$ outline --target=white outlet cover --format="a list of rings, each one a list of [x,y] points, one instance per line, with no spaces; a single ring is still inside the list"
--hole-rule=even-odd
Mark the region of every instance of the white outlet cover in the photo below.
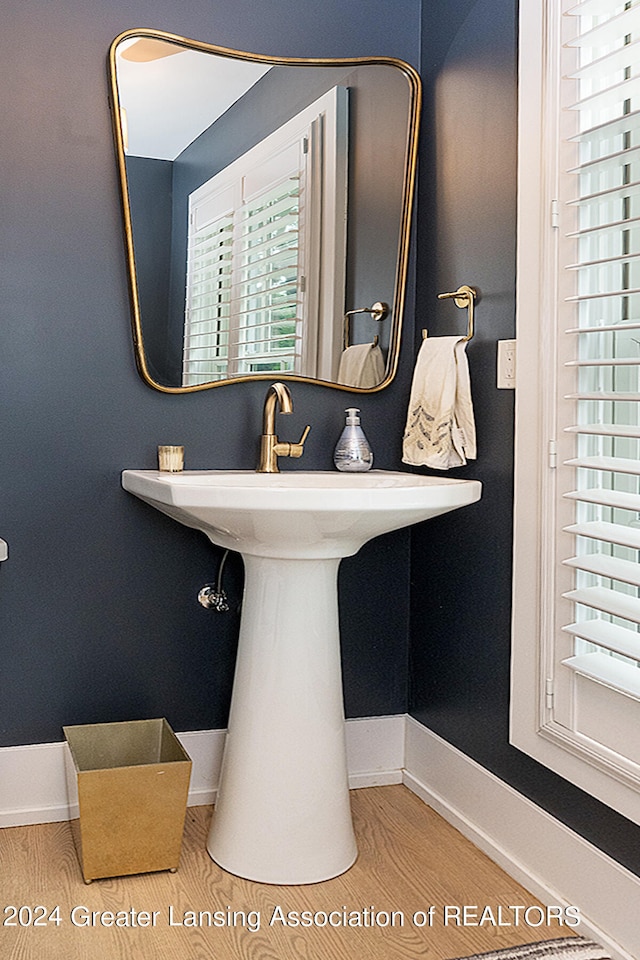
[[[516,339],[511,340],[504,340],[498,341],[497,370],[497,385],[498,389],[514,389],[516,377]]]

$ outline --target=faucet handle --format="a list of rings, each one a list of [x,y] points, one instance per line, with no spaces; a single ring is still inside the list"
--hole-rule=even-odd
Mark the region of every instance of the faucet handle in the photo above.
[[[285,448],[279,455],[282,457],[301,457],[304,452],[304,443],[311,429],[308,423],[303,431],[301,436],[297,443],[282,443],[282,440],[278,444],[279,447]]]
[[[311,428],[308,424],[304,430],[299,442],[297,443],[278,441],[274,448],[277,456],[282,456],[295,458],[299,458],[303,455],[304,449],[304,444]]]
[[[310,425],[306,425],[304,429],[303,433],[297,445],[301,446],[303,447],[307,437],[310,431],[311,427]]]
[[[308,424],[304,430],[298,443],[289,443],[290,451],[287,455],[294,458],[299,458],[303,455],[305,442],[311,428]]]

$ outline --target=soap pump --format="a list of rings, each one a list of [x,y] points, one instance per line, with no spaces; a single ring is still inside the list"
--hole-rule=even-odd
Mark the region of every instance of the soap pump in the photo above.
[[[373,453],[365,435],[360,425],[359,408],[347,408],[346,424],[334,450],[334,464],[339,471],[346,472],[365,472],[371,468],[373,463]]]

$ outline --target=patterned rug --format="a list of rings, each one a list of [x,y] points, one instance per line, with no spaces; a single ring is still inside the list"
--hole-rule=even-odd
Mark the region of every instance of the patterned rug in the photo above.
[[[507,949],[460,958],[458,960],[610,960],[605,949],[592,941],[577,937],[569,937],[538,942]]]

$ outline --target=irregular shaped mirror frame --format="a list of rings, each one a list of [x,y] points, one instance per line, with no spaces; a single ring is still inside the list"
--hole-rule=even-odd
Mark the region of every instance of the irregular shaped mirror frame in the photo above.
[[[126,40],[144,37],[179,44],[193,50],[254,61],[271,66],[357,67],[367,65],[393,65],[405,75],[409,90],[409,103],[404,181],[393,304],[389,304],[392,319],[385,378],[375,387],[361,388],[287,373],[277,374],[280,380],[314,383],[353,393],[376,393],[390,384],[397,372],[406,292],[412,210],[416,175],[419,125],[422,94],[421,80],[414,68],[404,61],[390,57],[326,58],[280,58],[234,50],[151,29],[135,29],[124,32],[115,38],[109,50],[109,72],[112,120],[121,193],[131,306],[132,331],[136,364],[141,377],[149,386],[162,392],[176,394],[188,393],[245,381],[274,379],[274,372],[246,375],[189,386],[168,386],[157,382],[150,373],[145,354],[134,249],[124,144],[116,66],[117,45]]]

